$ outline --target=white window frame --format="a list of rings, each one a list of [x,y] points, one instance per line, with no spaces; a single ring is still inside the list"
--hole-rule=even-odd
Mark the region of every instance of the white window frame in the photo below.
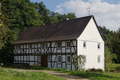
[[[71,56],[69,55],[66,56],[66,61],[67,63],[71,63]],[[68,57],[70,57],[70,61],[68,61]]]
[[[62,62],[62,56],[58,55],[60,56],[57,56],[57,62],[60,63]],[[60,57],[60,62],[59,60]]]
[[[70,48],[71,47],[71,43],[72,42],[68,41],[66,43],[66,48]]]

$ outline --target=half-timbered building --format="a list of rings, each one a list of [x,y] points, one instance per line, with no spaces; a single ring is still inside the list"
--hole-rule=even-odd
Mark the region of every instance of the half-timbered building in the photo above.
[[[75,54],[80,55],[85,55],[86,62],[85,63],[85,69],[94,68],[99,68],[104,70],[104,40],[101,34],[97,24],[95,20],[94,16],[85,16],[87,17],[83,17],[75,19],[69,20],[65,20],[61,22],[35,27],[30,27],[25,30],[18,38],[15,42],[11,43],[14,45],[14,63],[26,63],[30,65],[32,65],[37,64],[38,66],[47,67],[61,68],[65,68],[69,70],[74,70],[73,61]]]

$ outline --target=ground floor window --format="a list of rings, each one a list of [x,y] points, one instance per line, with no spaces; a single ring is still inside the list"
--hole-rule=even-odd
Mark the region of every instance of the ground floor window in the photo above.
[[[85,60],[84,58],[86,64],[87,61],[86,54],[85,56],[84,54]]]
[[[68,63],[71,62],[71,57],[69,56],[68,55],[66,59],[68,60],[66,60]]]
[[[61,61],[61,56],[58,56],[58,59],[57,59],[60,64]]]

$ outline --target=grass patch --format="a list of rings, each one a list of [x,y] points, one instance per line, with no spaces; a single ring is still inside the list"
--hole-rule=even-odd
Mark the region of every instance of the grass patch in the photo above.
[[[120,73],[116,73],[110,72],[112,73],[108,72],[92,72],[86,71],[88,72],[84,71],[83,72],[79,71],[70,71],[64,68],[50,68],[50,70],[63,72],[66,73],[73,75],[78,76],[85,78],[88,78],[94,80],[120,80]]]
[[[108,70],[110,72],[120,72],[120,64],[112,64],[107,67],[109,67]]]
[[[0,68],[0,79],[3,80],[65,80],[65,79],[52,75],[40,72],[36,72],[24,71],[20,71],[16,70],[6,69]]]
[[[90,71],[92,70],[82,71],[84,72],[78,71],[72,71],[68,70],[65,68],[48,68],[35,66],[35,65],[31,67],[31,69],[40,70],[48,70],[57,71],[70,74],[72,75],[79,76],[81,77],[90,79],[95,80],[120,80],[120,70],[119,72],[120,68],[120,64],[113,64],[109,66],[110,71],[106,72],[102,72],[98,70],[98,73],[95,69],[95,72],[94,70]],[[44,79],[39,79],[42,80],[46,80]],[[51,79],[46,79],[49,80]],[[23,75],[22,73],[21,75]]]

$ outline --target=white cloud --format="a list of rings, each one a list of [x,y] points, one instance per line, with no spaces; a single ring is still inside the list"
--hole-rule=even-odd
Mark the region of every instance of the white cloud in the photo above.
[[[61,8],[59,8],[54,12],[63,13],[63,9]]]
[[[88,10],[87,9],[89,6],[91,6],[90,8],[90,14],[95,16],[95,18],[99,26],[106,26],[106,28],[110,29],[110,30],[117,30],[119,26],[120,27],[120,4],[117,4],[115,5],[115,4],[110,4],[106,2],[102,2],[102,0],[89,0],[87,2],[85,2],[81,0],[71,0],[64,3],[63,4],[58,5],[59,7],[56,8],[56,12],[60,12],[60,13],[66,12],[64,11],[65,8],[67,10],[67,12],[72,12],[75,13],[77,17],[83,17],[83,16],[88,16]],[[91,6],[92,4],[93,6]]]
[[[101,0],[89,0],[89,2],[93,3],[97,3],[103,1]]]

